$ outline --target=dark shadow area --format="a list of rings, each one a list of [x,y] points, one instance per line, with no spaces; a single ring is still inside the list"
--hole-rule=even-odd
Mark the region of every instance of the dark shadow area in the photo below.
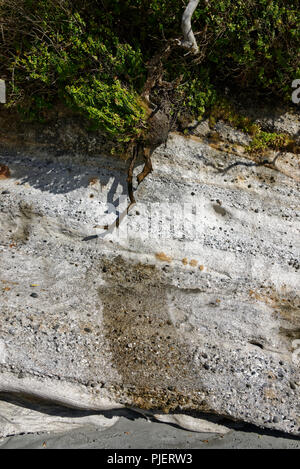
[[[0,150],[0,164],[6,165],[9,169],[11,177],[18,180],[18,182],[22,187],[27,185],[44,192],[49,192],[50,194],[61,195],[70,193],[81,188],[86,190],[82,193],[77,193],[77,199],[83,197],[92,199],[97,201],[97,198],[102,191],[106,193],[106,205],[103,215],[114,213],[114,220],[108,227],[98,234],[92,234],[84,238],[83,241],[88,241],[99,238],[103,238],[112,233],[127,215],[127,210],[120,210],[122,202],[124,206],[124,198],[129,201],[127,175],[129,163],[119,158],[112,158],[106,157],[93,158],[85,161],[84,157],[79,161],[75,159],[73,163],[70,155],[66,155],[65,159],[53,156],[44,157],[20,154],[13,152]],[[138,166],[142,162],[137,159],[134,166]],[[133,192],[135,190],[138,182],[134,182]],[[10,192],[5,190],[5,195],[9,196]]]
[[[230,165],[226,168],[218,171],[221,172],[219,173],[226,174],[232,168],[240,165],[248,167],[270,166],[274,166],[276,161],[280,154],[279,152],[274,158],[274,159],[270,161],[266,159],[260,162],[236,162]]]
[[[269,167],[274,167],[276,161],[280,155],[280,153],[276,153],[278,154],[271,160],[265,159],[259,162],[252,161],[246,162],[248,161],[237,161],[229,165],[225,168],[220,169],[215,164],[210,162],[204,155],[197,155],[197,158],[203,162],[205,166],[209,166],[216,170],[216,172],[221,174],[225,174],[231,170],[233,168],[237,166],[254,167],[266,166]]]
[[[17,155],[12,152],[5,152],[1,151],[0,158],[0,162],[7,165],[11,172],[12,177],[19,180],[22,185],[28,184],[36,189],[55,194],[65,194],[74,190],[91,185],[91,189],[98,178],[101,187],[106,186],[113,178],[113,181],[108,193],[108,202],[116,205],[115,194],[119,185],[121,185],[123,194],[127,193],[126,177],[127,163],[121,160],[112,159],[101,157],[95,158],[92,165],[85,165],[85,161],[71,163],[69,155],[65,162],[53,156],[46,158],[41,158],[34,156],[29,156]]]
[[[73,163],[70,155],[65,155],[66,158],[51,156],[47,157],[43,157],[32,155],[25,156],[12,151],[0,151],[0,164],[5,164],[10,170],[11,177],[17,179],[21,186],[29,185],[35,189],[57,195],[62,194],[66,194],[81,188],[90,189],[89,197],[97,200],[97,194],[103,191],[107,192],[106,202],[108,207],[105,213],[116,213],[116,219],[122,215],[118,211],[120,203],[120,198],[128,197],[127,176],[129,163],[119,158],[99,157],[95,157],[86,161],[83,156],[79,161],[75,158]],[[84,239],[87,240],[106,236],[109,232],[105,232],[101,235],[94,235]],[[135,166],[137,166],[142,162],[137,160]]]
[[[0,400],[16,405],[20,407],[25,408],[51,416],[70,418],[80,418],[95,415],[101,415],[108,419],[111,419],[116,416],[124,418],[133,422],[142,419],[154,422],[159,425],[172,427],[179,429],[183,432],[197,434],[201,439],[201,435],[208,432],[195,432],[185,429],[174,423],[167,423],[161,422],[154,418],[150,411],[141,409],[127,408],[98,411],[81,410],[69,408],[41,399],[35,399],[29,396],[25,397],[23,396],[0,393]],[[259,427],[255,425],[241,421],[234,421],[222,416],[203,412],[193,412],[178,410],[168,412],[170,415],[175,414],[189,415],[206,421],[227,427],[229,430],[246,433],[285,439],[292,440],[296,442],[300,442],[300,437],[275,430]],[[211,432],[211,435],[218,435],[218,433]],[[160,410],[156,413],[162,413]]]
[[[116,416],[124,416],[130,420],[134,420],[142,416],[134,411],[126,408],[120,409],[97,411],[89,410],[84,410],[66,407],[51,401],[46,400],[41,398],[37,398],[29,395],[24,395],[0,393],[0,398],[1,400],[15,405],[19,407],[25,408],[51,416],[56,416],[70,418],[79,418],[94,415],[102,415],[107,418],[110,419]]]

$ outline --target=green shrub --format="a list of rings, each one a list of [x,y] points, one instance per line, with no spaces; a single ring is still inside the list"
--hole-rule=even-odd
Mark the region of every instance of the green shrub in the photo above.
[[[239,114],[231,103],[227,100],[221,97],[211,108],[209,114],[209,121],[210,127],[214,127],[216,121],[221,119],[236,128],[251,135],[252,139],[250,144],[245,148],[249,153],[256,154],[262,154],[268,149],[276,150],[295,151],[296,143],[288,134],[262,131],[260,125],[254,122],[248,117]]]
[[[280,134],[275,133],[271,133],[260,130],[255,134],[251,144],[246,149],[251,153],[261,153],[268,149],[279,150],[284,150],[288,148],[294,142],[289,135],[280,133]]]
[[[146,122],[139,96],[147,77],[147,63],[155,54],[159,54],[168,39],[181,37],[180,25],[182,12],[186,1],[180,0],[0,0],[0,76],[8,81],[8,106],[17,106],[26,118],[45,118],[49,108],[59,101],[79,111],[92,122],[93,126],[103,129],[109,137],[127,140],[137,135]],[[193,19],[193,29],[196,35],[200,51],[199,57],[195,57],[178,47],[174,47],[171,54],[162,64],[164,72],[163,79],[170,82],[181,76],[181,80],[174,95],[181,104],[181,112],[189,112],[197,118],[208,108],[216,103],[218,90],[226,85],[241,88],[290,100],[292,79],[300,78],[299,59],[299,2],[279,0],[217,0],[206,4],[203,0],[196,9]]]
[[[125,141],[136,135],[145,116],[142,108],[139,103],[139,97],[135,87],[135,73],[143,73],[143,64],[140,49],[135,50],[128,44],[121,43],[111,30],[107,30],[104,26],[88,28],[85,22],[78,12],[73,13],[67,0],[53,1],[40,0],[36,2],[24,1],[16,21],[21,25],[23,21],[22,14],[28,10],[33,28],[30,36],[23,39],[17,34],[14,39],[15,49],[7,70],[12,72],[8,106],[18,104],[23,115],[28,119],[42,118],[50,107],[59,99],[75,109],[80,111],[91,120],[94,127],[98,127],[105,131],[110,137]]]
[[[224,80],[227,76],[229,82],[233,80],[235,86],[246,87],[251,87],[255,90],[261,90],[290,99],[292,80],[300,75],[299,62],[299,29],[300,13],[298,0],[286,2],[285,0],[232,0],[218,0],[210,3],[207,8],[196,10],[200,29],[203,24],[207,24],[207,30],[213,32],[211,41],[207,49],[206,62],[219,80]]]

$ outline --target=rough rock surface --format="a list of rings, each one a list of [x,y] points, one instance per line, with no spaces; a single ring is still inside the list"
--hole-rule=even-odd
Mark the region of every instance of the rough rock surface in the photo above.
[[[40,152],[1,150],[0,165],[10,169],[0,180],[0,393],[18,398],[37,399],[80,409],[102,410],[125,406],[158,412],[211,413],[300,436],[300,421],[299,200],[299,154],[268,154],[269,165],[250,158],[226,127],[222,137],[231,136],[227,144],[216,145],[207,138],[187,137],[174,133],[170,135],[167,144],[158,148],[153,155],[154,170],[139,187],[136,194],[137,203],[123,219],[119,229],[100,227],[115,222],[117,211],[124,212],[127,205],[126,164],[114,158],[47,153],[45,145]]]
[[[249,96],[246,100],[244,96],[241,100],[237,100],[234,96],[233,100],[239,112],[248,117],[256,123],[259,124],[264,131],[290,134],[296,141],[300,142],[300,119],[299,108],[296,106],[291,107],[287,105],[283,108],[281,102],[275,103],[273,99],[268,105],[262,99],[261,103],[257,101],[253,102],[253,97]]]

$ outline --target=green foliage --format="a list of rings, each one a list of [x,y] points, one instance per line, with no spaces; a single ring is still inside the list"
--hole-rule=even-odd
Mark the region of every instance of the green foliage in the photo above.
[[[0,75],[8,81],[9,106],[17,106],[26,118],[45,118],[49,108],[59,101],[79,111],[110,136],[125,141],[137,135],[145,123],[145,117],[139,97],[147,77],[147,62],[165,46],[166,40],[180,37],[181,17],[186,0],[0,0]],[[300,78],[299,59],[299,0],[216,0],[208,3],[201,1],[193,16],[193,29],[196,33],[201,55],[197,58],[187,54],[179,47],[174,47],[167,60],[163,60],[164,80],[171,82],[181,77],[174,95],[182,105],[181,112],[189,112],[199,118],[207,108],[214,106],[216,112],[217,89],[224,86],[244,88],[290,100],[292,79]],[[255,134],[257,130],[250,122],[234,122],[239,126]],[[260,142],[269,138],[261,136]]]
[[[262,131],[259,125],[255,123],[248,117],[243,116],[236,111],[231,103],[225,99],[220,98],[211,108],[209,114],[209,122],[211,127],[215,126],[216,121],[221,119],[230,124],[234,127],[243,131],[251,135],[252,139],[251,143],[245,148],[249,153],[256,154],[263,154],[265,151],[270,149],[275,150],[279,150],[294,151],[295,142],[289,135],[281,133],[269,132]]]
[[[145,115],[137,100],[135,95],[122,86],[119,80],[111,84],[104,83],[93,76],[90,80],[83,79],[79,80],[75,84],[65,87],[69,96],[68,102],[72,105],[81,110],[94,124],[95,129],[99,126],[112,137],[124,142],[129,141],[131,137],[139,133],[138,125],[143,119]]]
[[[287,149],[293,142],[290,136],[284,134],[270,133],[260,130],[255,134],[251,143],[247,149],[250,153],[263,153],[266,149],[281,150]]]
[[[84,116],[91,120],[92,125],[105,131],[110,137],[125,141],[136,135],[145,118],[143,109],[140,105],[138,93],[135,89],[139,84],[138,75],[143,73],[144,67],[140,50],[120,41],[111,30],[107,30],[104,25],[87,27],[86,23],[78,12],[72,13],[69,2],[65,0],[59,2],[40,0],[34,3],[28,0],[23,3],[23,9],[31,15],[34,34],[24,40],[17,39],[13,58],[8,68],[13,71],[13,78],[10,82],[10,100],[8,105],[18,104],[22,115],[28,119],[42,118],[46,116],[47,110],[59,99],[73,108],[82,112]]]
[[[182,110],[187,110],[196,118],[200,120],[208,107],[211,107],[217,98],[217,94],[215,89],[210,82],[208,77],[203,74],[198,76],[189,70],[186,70],[183,74],[183,85],[179,85],[179,89],[184,98],[183,97],[182,104]]]
[[[291,87],[291,82],[299,73],[299,24],[300,18],[298,1],[264,0],[221,0],[213,2],[202,11],[198,10],[199,21],[206,21],[209,30],[214,30],[215,43],[209,52],[208,61],[215,64],[215,73],[223,77],[227,76],[239,86],[252,86],[256,89],[264,90],[290,99]]]
[[[215,125],[217,120],[221,120],[221,119],[235,127],[253,136],[260,132],[260,128],[258,124],[253,123],[250,118],[244,116],[238,113],[230,102],[224,98],[218,98],[217,102],[212,106],[209,112],[209,121],[211,128]]]

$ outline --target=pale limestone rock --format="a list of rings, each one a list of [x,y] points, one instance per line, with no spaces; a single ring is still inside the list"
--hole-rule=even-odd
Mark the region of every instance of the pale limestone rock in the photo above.
[[[296,435],[300,434],[299,363],[295,340],[299,340],[299,183],[289,165],[297,156],[287,156],[277,159],[276,168],[258,166],[249,158],[214,148],[198,138],[188,138],[174,133],[153,155],[153,172],[139,187],[136,193],[137,203],[122,222],[119,232],[94,228],[116,220],[115,206],[122,212],[127,207],[126,164],[118,159],[59,154],[1,151],[0,162],[10,168],[11,177],[0,180],[0,391],[14,397],[23,396],[77,408],[102,410],[125,406],[163,413],[206,412]]]

